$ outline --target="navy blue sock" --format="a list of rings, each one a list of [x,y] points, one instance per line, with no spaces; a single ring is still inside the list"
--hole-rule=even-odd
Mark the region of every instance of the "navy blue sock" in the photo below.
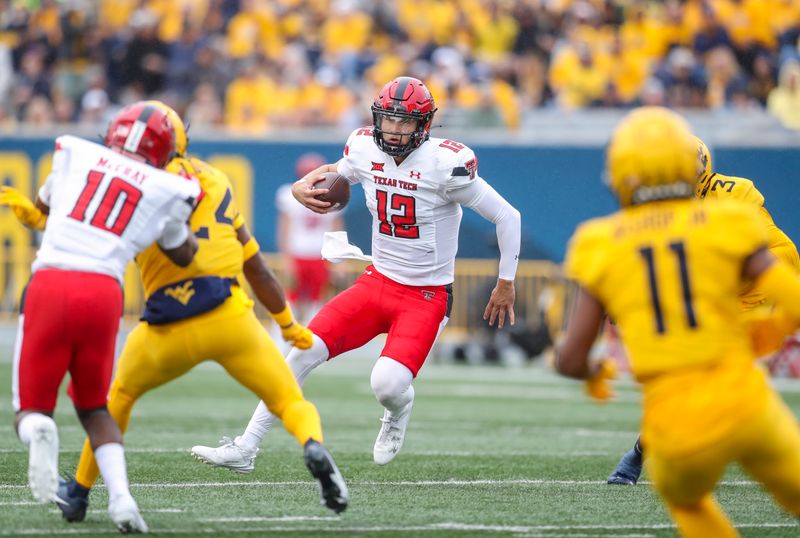
[[[72,497],[88,498],[90,490],[89,488],[86,488],[79,484],[73,479],[69,484],[68,489],[69,496]]]

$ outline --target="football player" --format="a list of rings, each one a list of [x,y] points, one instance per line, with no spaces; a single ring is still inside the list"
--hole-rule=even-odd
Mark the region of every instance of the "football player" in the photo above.
[[[198,183],[162,171],[174,147],[174,129],[163,111],[142,101],[122,109],[109,124],[102,146],[71,136],[60,136],[56,141],[53,166],[34,203],[5,187],[0,203],[13,207],[16,214],[45,233],[32,268],[32,277],[24,293],[13,362],[12,393],[18,436],[29,449],[29,482],[34,497],[41,502],[58,501],[58,432],[52,417],[62,379],[70,371],[70,394],[80,421],[89,436],[85,444],[94,451],[109,494],[108,514],[121,532],[145,532],[149,530],[130,494],[121,431],[106,406],[113,367],[116,339],[122,307],[122,283],[126,265],[144,247],[160,254],[168,271],[191,263],[198,244],[186,223],[201,193]]]
[[[688,537],[732,537],[738,534],[711,495],[727,464],[734,461],[765,486],[783,508],[800,517],[800,430],[795,417],[770,385],[765,372],[755,361],[737,294],[743,282],[754,282],[766,297],[785,308],[795,327],[800,323],[800,282],[790,266],[777,259],[767,248],[769,237],[756,208],[735,199],[706,203],[693,200],[696,181],[696,144],[683,118],[661,107],[646,107],[630,113],[615,130],[607,152],[607,178],[622,207],[617,213],[582,224],[571,239],[565,264],[567,274],[579,284],[574,311],[558,351],[557,368],[563,375],[602,384],[607,371],[605,361],[591,365],[587,357],[606,313],[619,325],[635,378],[643,384],[642,438],[648,449],[647,467],[655,488],[664,501],[681,534]]]
[[[433,97],[422,81],[409,77],[400,77],[385,84],[372,104],[373,125],[355,130],[347,140],[341,161],[317,168],[294,184],[291,192],[301,204],[318,213],[325,213],[331,204],[314,198],[328,190],[313,188],[323,172],[337,172],[364,189],[368,209],[372,215],[372,263],[351,287],[327,302],[309,324],[314,343],[308,350],[292,350],[286,359],[301,385],[310,371],[326,361],[365,344],[380,334],[388,333],[387,341],[371,373],[371,386],[384,411],[373,452],[374,463],[387,465],[401,450],[414,401],[413,382],[447,319],[452,296],[451,291],[462,206],[468,207],[495,224],[500,251],[499,276],[483,315],[492,324],[514,323],[514,279],[518,262],[521,228],[519,213],[478,175],[478,160],[470,148],[453,140],[431,137],[429,132],[436,109]],[[260,403],[242,436],[217,448],[197,446],[191,450],[198,458],[217,466],[252,471],[257,448],[276,418]]]
[[[752,205],[758,209],[761,218],[768,230],[768,247],[772,254],[793,267],[796,273],[800,273],[800,258],[796,247],[789,237],[776,225],[764,205],[765,198],[757,189],[752,180],[740,177],[722,175],[713,171],[711,154],[705,143],[695,136],[697,148],[698,166],[696,189],[696,196],[700,199],[735,199]],[[639,437],[632,448],[625,453],[607,480],[608,484],[629,485],[636,485],[642,470],[643,446]],[[748,312],[760,307],[770,307],[762,290],[754,282],[746,282],[740,292],[739,297],[743,311]]]
[[[303,398],[301,390],[279,350],[253,312],[253,303],[237,281],[237,274],[242,272],[259,300],[270,312],[280,327],[283,339],[299,348],[311,347],[311,332],[296,322],[280,285],[261,257],[259,245],[249,232],[236,205],[229,180],[223,173],[203,161],[186,156],[187,142],[185,127],[176,112],[156,100],[155,106],[166,111],[176,132],[176,153],[166,170],[200,180],[204,195],[189,222],[200,240],[195,262],[184,268],[174,268],[157,249],[147,249],[136,258],[147,300],[142,320],[129,335],[119,358],[109,397],[109,410],[123,432],[127,429],[133,406],[144,393],[184,374],[201,362],[211,359],[223,366],[237,381],[257,394],[284,423],[286,428],[304,448],[305,463],[319,483],[323,503],[337,514],[347,507],[349,496],[345,483],[334,461],[322,444],[323,438],[319,416],[315,407]],[[59,489],[60,508],[67,521],[81,521],[85,517],[90,489],[98,477],[97,463],[88,441],[84,446],[74,480],[62,483]]]
[[[276,206],[278,210],[277,242],[278,248],[288,266],[291,277],[291,285],[288,294],[300,320],[308,321],[320,308],[330,277],[327,261],[320,257],[324,233],[344,229],[343,217],[341,212],[321,214],[313,212],[297,203],[292,195],[291,184],[281,185],[276,194]],[[299,179],[326,162],[320,154],[308,153],[301,156],[296,163],[296,178]]]

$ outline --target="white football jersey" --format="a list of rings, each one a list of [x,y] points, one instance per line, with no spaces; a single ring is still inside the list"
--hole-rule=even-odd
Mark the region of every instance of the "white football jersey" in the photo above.
[[[291,185],[282,185],[276,193],[276,207],[280,213],[287,216],[289,220],[289,227],[287,253],[293,257],[309,259],[320,259],[324,233],[334,231],[334,226],[337,220],[338,214],[334,213],[320,214],[312,211],[298,202],[291,193]]]
[[[461,206],[449,199],[448,193],[467,186],[478,180],[477,159],[469,147],[449,139],[430,138],[407,156],[399,166],[395,164],[394,158],[382,152],[374,142],[371,128],[356,129],[350,136],[336,171],[354,183],[361,183],[365,193],[367,207],[373,216],[372,231],[372,255],[374,265],[379,272],[400,283],[417,286],[432,285],[445,285],[453,282],[459,230],[462,214]]]
[[[122,281],[126,265],[142,250],[161,238],[173,207],[177,204],[194,204],[201,191],[198,183],[163,171],[115,152],[101,145],[71,136],[57,138],[52,170],[38,196],[50,209],[42,243],[33,265],[33,271],[43,268],[51,268],[107,274]]]

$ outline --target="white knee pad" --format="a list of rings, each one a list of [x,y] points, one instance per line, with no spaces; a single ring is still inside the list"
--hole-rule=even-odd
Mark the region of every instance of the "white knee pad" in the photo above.
[[[413,374],[406,366],[389,357],[381,356],[373,368],[370,381],[372,389],[377,399],[383,406],[391,411],[399,411],[414,399],[414,390],[412,385]]]
[[[314,335],[312,347],[306,350],[301,350],[297,348],[292,348],[286,358],[288,365],[301,387],[307,376],[312,370],[326,361],[329,356],[329,352],[324,342],[318,336]]]

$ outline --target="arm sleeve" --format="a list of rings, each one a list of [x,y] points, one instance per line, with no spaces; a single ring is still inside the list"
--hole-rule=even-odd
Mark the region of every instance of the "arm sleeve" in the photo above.
[[[447,198],[473,210],[483,217],[496,225],[496,232],[500,251],[499,278],[506,280],[513,280],[518,266],[521,238],[521,213],[495,191],[492,187],[481,178],[476,178],[468,186],[451,190],[447,194]]]
[[[173,249],[182,245],[189,236],[187,222],[193,210],[193,202],[185,199],[179,199],[174,201],[168,212],[166,222],[162,233],[157,243],[163,248],[167,250]]]
[[[68,169],[68,164],[69,152],[67,148],[66,143],[60,138],[56,140],[55,151],[53,155],[52,169],[50,173],[47,177],[44,184],[40,188],[37,194],[38,198],[46,205],[51,205],[51,199],[53,184],[57,176]]]

